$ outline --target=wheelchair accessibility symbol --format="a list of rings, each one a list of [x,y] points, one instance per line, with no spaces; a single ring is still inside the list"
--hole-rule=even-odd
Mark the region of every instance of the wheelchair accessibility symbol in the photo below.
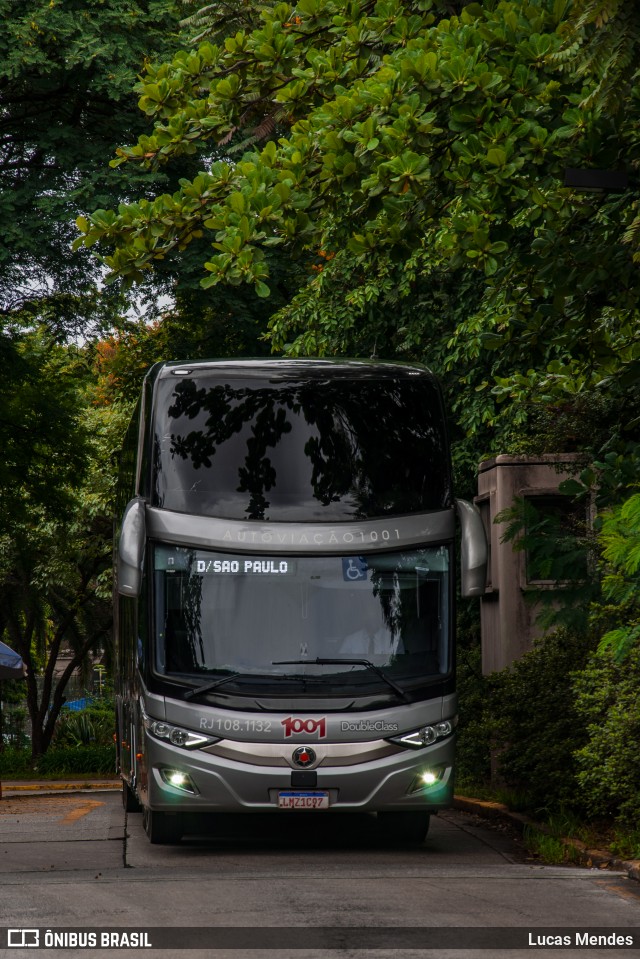
[[[362,581],[367,579],[368,568],[366,562],[362,559],[358,557],[352,558],[342,558],[343,579],[348,582]]]

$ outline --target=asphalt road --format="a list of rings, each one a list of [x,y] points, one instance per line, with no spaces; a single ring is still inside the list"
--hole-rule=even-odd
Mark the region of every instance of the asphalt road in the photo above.
[[[117,792],[5,798],[0,803],[0,957],[43,955],[58,934],[57,956],[139,955],[142,950],[121,935],[147,930],[145,956],[227,959],[306,959],[464,957],[515,959],[531,954],[599,957],[640,955],[640,885],[620,873],[569,867],[546,867],[530,860],[511,834],[464,813],[450,811],[434,819],[427,841],[420,847],[396,848],[382,843],[367,816],[332,819],[327,813],[284,814],[265,818],[221,817],[211,832],[191,837],[178,846],[151,846],[142,830],[141,815],[123,813]],[[575,948],[574,930],[603,934],[634,935],[637,946],[631,949],[588,946]],[[542,935],[571,935],[571,947],[547,948]],[[78,929],[96,936],[96,947],[76,948]],[[124,948],[99,948],[104,930],[122,937],[112,941]],[[29,946],[38,931],[40,948]],[[385,934],[386,927],[402,928]]]

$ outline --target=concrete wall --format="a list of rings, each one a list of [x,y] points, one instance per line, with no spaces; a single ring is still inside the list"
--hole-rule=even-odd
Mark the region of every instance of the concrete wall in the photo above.
[[[539,611],[526,597],[534,584],[527,580],[526,552],[516,550],[511,542],[501,543],[506,524],[493,522],[497,514],[513,505],[515,499],[557,494],[559,485],[565,479],[578,474],[583,465],[576,454],[533,457],[500,455],[480,464],[476,502],[482,514],[489,545],[489,555],[486,595],[481,599],[482,666],[484,675],[503,669],[527,652],[541,632],[535,621]],[[535,581],[535,588],[555,589],[556,583]]]

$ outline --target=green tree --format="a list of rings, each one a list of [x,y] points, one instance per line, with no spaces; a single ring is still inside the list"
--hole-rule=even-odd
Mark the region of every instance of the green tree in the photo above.
[[[60,344],[77,333],[87,337],[113,325],[125,305],[118,291],[107,296],[98,289],[102,266],[90,255],[70,255],[74,219],[80,210],[91,210],[135,192],[155,189],[173,174],[165,170],[159,177],[136,171],[111,171],[98,159],[111,153],[122,136],[137,136],[141,118],[130,89],[136,75],[155,52],[166,56],[174,50],[180,9],[172,0],[116,0],[80,2],[0,0],[0,212],[4,224],[0,251],[0,371],[3,380],[0,485],[0,632],[24,657],[28,670],[28,699],[35,753],[46,750],[68,676],[53,677],[60,648],[70,647],[75,667],[83,662],[86,652],[104,642],[108,611],[96,591],[96,577],[109,558],[107,522],[87,513],[88,478],[93,441],[83,420],[87,404],[83,369]]]
[[[21,364],[21,388],[11,396],[12,408],[20,417],[21,429],[13,422],[13,439],[25,433],[24,443],[8,447],[13,456],[7,464],[12,482],[0,485],[0,637],[21,654],[26,666],[26,696],[30,719],[33,757],[41,756],[49,747],[70,677],[77,670],[87,666],[89,653],[101,653],[108,646],[110,625],[111,539],[111,502],[115,472],[113,453],[125,428],[124,417],[117,406],[106,409],[91,405],[86,361],[72,349],[56,344],[47,332],[35,331],[23,335],[16,352]],[[59,665],[63,654],[67,665]]]
[[[85,246],[99,243],[114,250],[106,258],[113,275],[139,280],[153,264],[207,236],[214,249],[204,264],[203,286],[252,284],[259,296],[269,296],[269,251],[317,259],[292,301],[271,319],[271,337],[275,348],[308,353],[337,352],[368,343],[381,354],[435,355],[436,365],[451,369],[469,391],[479,391],[466,424],[475,430],[511,409],[518,425],[529,417],[533,401],[574,404],[606,379],[633,377],[637,371],[636,270],[626,236],[633,220],[633,198],[578,194],[563,188],[564,170],[571,166],[611,166],[634,149],[632,117],[616,120],[580,106],[590,87],[579,74],[556,67],[566,4],[549,0],[468,5],[456,16],[445,17],[436,3],[354,3],[347,8],[306,0],[294,7],[284,4],[263,9],[261,27],[228,38],[223,47],[206,43],[147,73],[138,88],[140,104],[156,126],[133,147],[119,149],[119,163],[157,167],[173,156],[206,152],[260,117],[272,116],[291,127],[288,135],[233,162],[215,162],[176,192],[79,219]],[[425,317],[411,308],[413,300],[430,298]],[[442,315],[461,288],[457,309]]]
[[[275,6],[278,0],[235,0],[210,3],[203,7],[198,0],[182,0],[188,14],[182,21],[183,35],[190,37],[190,42],[196,44],[206,39],[215,43],[241,32],[254,29],[258,23],[261,11]]]
[[[75,388],[68,376],[60,376],[60,356],[55,343],[49,334],[31,333],[14,329],[12,337],[0,337],[0,372],[3,382],[2,415],[0,419],[0,443],[3,453],[0,463],[0,535],[10,535],[15,524],[24,521],[35,508],[68,515],[71,500],[69,491],[75,479],[82,471],[84,460],[84,443],[76,429],[77,410]]]
[[[624,659],[634,647],[640,647],[640,493],[636,493],[609,511],[603,517],[600,539],[604,564],[603,593],[603,603],[594,610],[594,619],[601,624],[610,622],[601,642],[601,650],[612,649],[618,661]]]
[[[594,105],[609,110],[619,110],[640,76],[637,67],[640,50],[640,11],[636,4],[625,3],[620,0],[573,0],[565,30],[565,45],[558,55],[558,63],[567,62],[570,68],[595,78],[597,82],[585,101],[585,105]]]
[[[168,56],[175,48],[180,11],[175,0],[70,0],[35,0],[0,0],[0,213],[4,225],[0,254],[0,312],[6,317],[18,309],[36,309],[42,319],[43,305],[33,307],[34,301],[47,300],[47,322],[60,334],[94,329],[105,316],[105,297],[97,298],[97,281],[102,269],[92,257],[69,254],[74,232],[73,221],[80,211],[91,211],[131,194],[155,189],[168,180],[138,173],[114,175],[104,163],[122,137],[135,136],[141,130],[140,115],[131,92],[133,81],[152,55]]]

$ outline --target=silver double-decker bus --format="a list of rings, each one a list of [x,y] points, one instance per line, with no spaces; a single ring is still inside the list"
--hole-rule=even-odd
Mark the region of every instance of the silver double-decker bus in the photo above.
[[[268,812],[274,815],[373,813],[383,834],[402,841],[423,841],[431,814],[452,804],[457,714],[454,629],[456,515],[460,521],[461,595],[481,595],[485,584],[486,544],[481,518],[474,506],[453,498],[449,447],[441,393],[435,377],[424,366],[359,360],[269,359],[167,362],[150,369],[122,451],[115,547],[115,610],[117,748],[125,808],[142,811],[144,827],[151,843],[177,842],[203,814]]]

